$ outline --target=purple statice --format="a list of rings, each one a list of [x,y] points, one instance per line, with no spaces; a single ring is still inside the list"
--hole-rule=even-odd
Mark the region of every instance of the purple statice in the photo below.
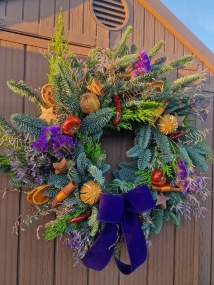
[[[189,103],[192,109],[195,113],[202,121],[206,121],[208,116],[209,111],[211,108],[211,97],[204,95],[200,94],[196,94],[196,95],[192,97],[189,99]]]
[[[50,176],[50,172],[52,163],[47,153],[39,153],[35,150],[32,148],[28,148],[30,149],[26,149],[24,156],[20,156],[19,152],[18,152],[14,150],[9,150],[8,149],[7,154],[9,157],[11,165],[11,168],[15,177],[16,177],[17,181],[25,183],[27,187],[36,186],[46,183],[49,176]]]
[[[75,145],[73,138],[65,135],[62,135],[61,127],[59,126],[47,126],[49,127],[44,127],[41,131],[40,135],[38,139],[32,143],[33,148],[38,152],[44,152],[53,151],[53,155],[54,155],[59,158],[60,158],[65,155],[70,154],[73,149],[74,149]]]
[[[185,178],[187,174],[186,167],[186,162],[179,159],[177,166],[177,174],[180,179],[184,179]]]
[[[205,178],[198,176],[197,175],[195,169],[192,167],[187,166],[187,163],[184,161],[180,159],[179,159],[177,164],[176,171],[176,183],[182,191],[182,192],[185,196],[188,192],[194,193],[202,191],[205,188],[206,184]]]
[[[89,233],[88,229],[82,229],[80,230],[76,230],[68,234],[68,239],[67,237],[64,241],[67,245],[69,248],[74,249],[74,253],[73,256],[75,260],[76,258],[76,263],[78,263],[84,256],[91,246],[93,241],[93,239],[90,235],[90,231]]]
[[[132,72],[132,76],[135,77],[136,77],[143,73],[147,73],[151,71],[151,66],[150,59],[147,53],[143,50],[139,53],[137,60],[133,63],[133,66],[134,70]]]

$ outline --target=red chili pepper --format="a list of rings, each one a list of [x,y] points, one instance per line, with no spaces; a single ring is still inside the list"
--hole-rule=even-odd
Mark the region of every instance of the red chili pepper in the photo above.
[[[69,223],[77,223],[82,221],[87,218],[91,215],[91,212],[86,212],[84,213],[79,216],[75,218],[70,219],[68,222]]]
[[[116,113],[117,111],[115,119],[112,121],[112,125],[115,126],[117,126],[121,118],[121,107],[120,100],[118,94],[114,94],[113,96],[113,100],[116,108]]]

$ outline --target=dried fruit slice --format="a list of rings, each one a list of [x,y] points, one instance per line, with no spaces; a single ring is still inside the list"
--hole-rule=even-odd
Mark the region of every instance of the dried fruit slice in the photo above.
[[[33,197],[34,193],[38,190],[39,187],[35,188],[29,192],[26,198],[27,201],[33,203]]]
[[[28,201],[35,204],[42,204],[48,201],[49,199],[49,197],[44,195],[43,194],[46,189],[50,187],[50,185],[46,184],[44,185],[42,185],[37,187],[32,190],[31,191],[27,196],[26,198],[27,200]]]
[[[47,84],[43,86],[41,91],[43,100],[49,105],[49,106],[54,107],[53,94],[53,90],[52,92],[53,86],[54,85],[48,84]]]

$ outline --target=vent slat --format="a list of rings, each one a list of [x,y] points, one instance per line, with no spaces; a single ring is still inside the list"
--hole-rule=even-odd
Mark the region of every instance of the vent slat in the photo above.
[[[103,19],[99,19],[102,23],[108,26],[110,26],[114,28],[115,28],[119,25],[118,24],[112,23],[108,21],[106,21]]]
[[[128,12],[123,0],[91,0],[91,6],[90,4],[91,11],[96,21],[97,20],[102,25],[107,28],[111,29],[111,28],[116,30],[119,29],[124,26],[127,21],[128,17]]]
[[[124,9],[125,8],[120,8],[112,6],[108,4],[99,2],[97,1],[93,1],[93,7],[98,7],[103,9],[108,8],[105,10],[117,11],[121,13],[121,14],[125,14],[126,13]]]
[[[93,3],[103,7],[106,7],[110,9],[118,10],[122,12],[124,11],[124,7],[119,5],[115,5],[115,3],[111,3],[110,1],[105,1],[103,2],[98,0],[94,0]]]
[[[113,14],[106,13],[105,10],[103,14],[100,9],[100,11],[94,9],[94,11],[96,15],[97,16],[98,16],[102,17],[106,19],[115,20],[123,23],[125,19],[125,18],[123,15],[122,18],[120,14],[119,18],[117,14],[115,14],[111,13]]]

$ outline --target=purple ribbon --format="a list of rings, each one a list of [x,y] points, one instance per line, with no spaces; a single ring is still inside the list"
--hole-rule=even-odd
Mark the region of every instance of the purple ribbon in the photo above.
[[[106,223],[106,224],[102,232],[94,244],[82,259],[83,264],[87,267],[99,271],[105,268],[109,262],[113,253],[116,244],[120,235],[123,234],[130,261],[130,265],[125,264],[115,257],[115,261],[119,269],[123,274],[128,275],[132,273],[136,269],[146,260],[147,252],[146,242],[143,231],[136,215],[136,213],[141,213],[149,210],[155,207],[154,202],[147,185],[142,185],[131,190],[127,193],[123,195],[115,195],[103,193],[101,195],[99,207],[98,220]]]

